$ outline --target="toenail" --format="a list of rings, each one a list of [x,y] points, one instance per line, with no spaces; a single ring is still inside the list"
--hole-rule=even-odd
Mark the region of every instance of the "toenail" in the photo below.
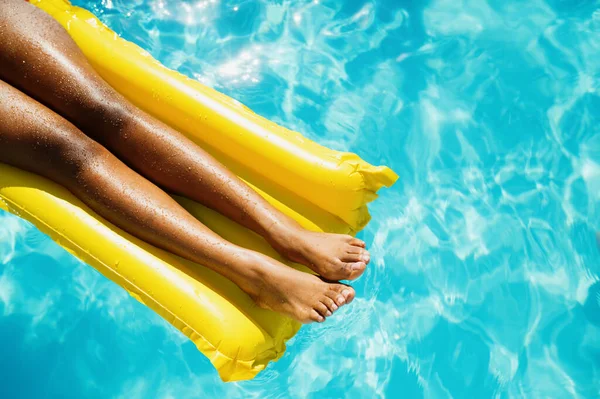
[[[370,256],[367,254],[363,254],[361,257],[362,260],[366,262],[368,262],[370,260]]]
[[[341,296],[338,297],[338,301],[340,304],[344,304],[345,302],[345,297]]]
[[[326,314],[328,317],[332,315],[332,312],[328,310],[326,313]]]
[[[334,311],[338,309],[338,307],[335,303],[333,304],[332,305],[333,310],[334,308]]]
[[[363,264],[359,263],[355,263],[352,268],[354,270],[358,270],[362,268],[363,266]]]
[[[348,290],[343,290],[342,293],[342,295],[346,298],[350,296],[350,291]]]

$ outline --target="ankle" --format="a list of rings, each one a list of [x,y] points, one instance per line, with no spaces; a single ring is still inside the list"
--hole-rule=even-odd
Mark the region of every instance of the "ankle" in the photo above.
[[[265,259],[265,256],[251,250],[244,249],[243,252],[239,258],[241,260],[240,271],[238,278],[234,280],[239,287],[253,298],[258,297],[263,287],[263,283],[265,283],[269,276],[268,267],[268,263]]]
[[[301,236],[305,230],[297,224],[293,223],[276,223],[266,230],[264,237],[276,250],[285,255],[290,252],[294,252],[299,242]]]

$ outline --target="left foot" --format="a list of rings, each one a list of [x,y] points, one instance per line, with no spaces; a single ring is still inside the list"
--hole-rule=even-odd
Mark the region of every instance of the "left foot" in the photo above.
[[[370,253],[365,249],[366,244],[361,240],[348,235],[313,232],[299,228],[285,234],[281,234],[269,241],[278,252],[292,261],[305,265],[327,280],[335,281],[356,279],[364,272],[370,260]]]

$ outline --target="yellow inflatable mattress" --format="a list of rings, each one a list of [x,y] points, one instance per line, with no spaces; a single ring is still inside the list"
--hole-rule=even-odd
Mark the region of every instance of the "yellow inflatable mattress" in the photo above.
[[[90,13],[63,0],[32,0],[31,2],[53,16],[70,34],[102,77],[134,104],[185,134],[216,157],[248,183],[276,207],[312,230],[355,234],[370,220],[366,204],[374,199],[378,190],[395,182],[398,176],[388,168],[372,166],[353,154],[330,150],[258,116],[236,101],[176,72],[166,68],[139,47],[120,38]],[[134,297],[155,311],[192,340],[201,352],[208,357],[224,381],[251,379],[271,361],[279,358],[285,350],[285,342],[297,332],[300,325],[285,316],[258,308],[236,285],[208,269],[156,248],[131,236],[100,217],[65,189],[45,179],[0,163],[0,208],[28,220],[66,249],[127,290]],[[281,260],[262,238],[215,212],[184,198],[175,198],[202,222],[226,239]]]

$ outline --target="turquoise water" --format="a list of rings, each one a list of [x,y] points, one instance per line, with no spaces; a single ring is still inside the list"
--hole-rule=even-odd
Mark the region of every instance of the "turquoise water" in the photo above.
[[[359,297],[339,315],[324,324],[307,326],[291,341],[285,356],[251,382],[222,384],[207,360],[176,330],[95,271],[76,260],[28,224],[11,215],[0,212],[0,397],[51,398],[306,398],[600,398],[600,258],[596,235],[600,228],[600,9],[598,1],[491,1],[475,0],[383,1],[312,1],[268,0],[219,1],[79,0],[122,36],[143,46],[165,64],[239,99],[259,113],[333,148],[354,151],[372,163],[389,165],[401,175],[400,182],[371,207],[373,220],[363,234],[374,255],[369,271],[354,285]]]

